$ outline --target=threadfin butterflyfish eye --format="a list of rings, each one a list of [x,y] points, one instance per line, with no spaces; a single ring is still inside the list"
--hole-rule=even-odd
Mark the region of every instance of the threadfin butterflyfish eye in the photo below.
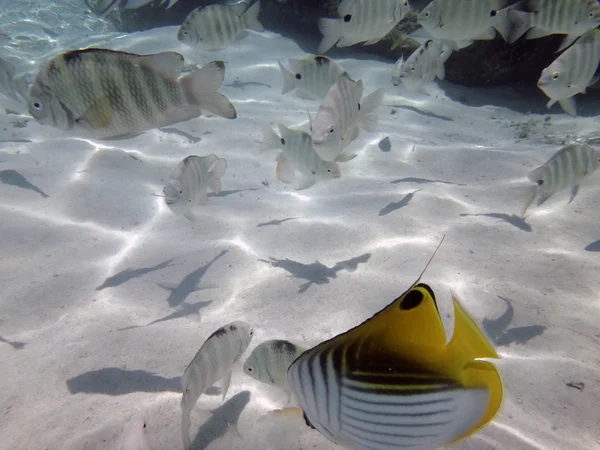
[[[474,434],[487,425],[500,410],[503,394],[503,386],[498,367],[481,358],[499,358],[492,345],[465,310],[456,296],[452,296],[455,323],[452,337],[448,342],[433,289],[420,280],[433,255],[422,273],[409,289],[381,311],[361,324],[303,353],[291,365],[288,371],[288,381],[307,422],[330,440],[346,448],[375,449],[432,449],[453,444]]]

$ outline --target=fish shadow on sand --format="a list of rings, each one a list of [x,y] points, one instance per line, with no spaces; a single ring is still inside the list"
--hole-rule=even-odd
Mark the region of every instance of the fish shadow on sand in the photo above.
[[[159,128],[159,130],[167,134],[171,134],[178,135],[184,137],[188,139],[189,143],[194,144],[199,143],[202,139],[203,138],[196,136],[192,135],[184,131],[174,127],[162,127],[164,128]]]
[[[584,250],[590,252],[600,252],[600,240],[595,240],[597,241],[592,242],[585,247]]]
[[[272,86],[271,85],[260,82],[251,81],[245,82],[239,80],[239,79],[235,79],[233,83],[223,85],[226,87],[230,87],[245,90],[246,87],[263,87],[272,88]]]
[[[503,213],[486,213],[474,214],[462,213],[458,215],[462,217],[473,216],[484,216],[499,219],[500,221],[508,223],[523,231],[528,232],[532,231],[531,225],[526,222],[524,218],[521,217],[514,214],[510,215]]]
[[[10,185],[24,189],[31,190],[39,194],[44,198],[49,198],[49,195],[48,195],[36,186],[29,182],[23,175],[18,172],[14,170],[2,170],[0,173],[0,181],[4,184]]]
[[[270,257],[270,261],[260,259],[259,261],[269,264],[273,267],[281,268],[290,273],[290,277],[307,280],[307,283],[302,284],[298,291],[299,294],[306,292],[311,285],[315,284],[317,285],[328,284],[330,279],[335,279],[341,270],[345,270],[349,272],[353,272],[358,268],[358,264],[367,262],[371,256],[370,252],[344,261],[338,262],[331,268],[319,262],[318,260],[311,264],[305,264],[295,261],[286,258],[282,260]]]
[[[391,184],[410,183],[422,184],[431,183],[435,183],[451,185],[462,186],[466,186],[466,184],[455,183],[441,180],[434,180],[422,178],[414,177],[406,177],[400,179],[394,180],[390,182]]]
[[[447,121],[454,121],[454,119],[450,117],[446,116],[439,115],[429,111],[422,110],[418,108],[408,105],[385,105],[395,108],[408,110],[416,113],[423,116]]]
[[[0,337],[0,342],[5,343],[11,346],[16,350],[19,350],[24,348],[27,343],[15,341],[11,341],[7,340],[1,336]]]
[[[231,398],[221,406],[213,410],[211,416],[199,429],[189,449],[197,450],[207,448],[214,441],[222,437],[231,429],[235,429],[240,416],[250,400],[251,395],[250,391],[242,391]]]
[[[394,202],[390,203],[380,210],[378,216],[384,216],[392,212],[402,208],[408,205],[413,198],[415,193],[416,193],[423,189],[419,189],[419,190],[412,192],[408,194],[398,202]]]
[[[299,219],[299,217],[289,217],[291,218],[287,218],[275,220],[269,221],[271,222],[266,222],[258,224],[257,227],[274,226],[276,226],[280,225],[285,222],[293,220]]]
[[[150,372],[142,370],[126,370],[115,367],[108,367],[83,373],[67,380],[66,382],[68,390],[71,394],[84,393],[100,394],[113,396],[124,395],[136,392],[172,392],[181,393],[181,387],[180,377],[170,378],[165,378]]]
[[[390,152],[392,147],[391,140],[390,142],[389,136],[384,137],[386,138],[381,139],[379,143],[378,144],[378,148],[383,152]]]
[[[498,319],[484,319],[481,324],[489,337],[499,346],[506,346],[515,343],[520,345],[524,345],[530,340],[542,334],[548,327],[540,325],[525,326],[507,329],[514,317],[514,310],[512,306],[511,301],[501,296],[497,296],[507,304],[507,309]]]
[[[168,267],[175,258],[172,258],[154,266],[146,267],[137,269],[133,269],[129,268],[122,271],[110,277],[106,278],[104,282],[94,290],[98,291],[106,288],[118,286],[132,279],[137,278],[152,272]]]
[[[206,264],[186,275],[177,285],[165,283],[155,283],[160,287],[170,292],[169,296],[167,299],[169,306],[173,307],[178,305],[185,301],[190,294],[197,291],[214,288],[214,285],[209,285],[202,287],[197,286],[201,280],[213,263],[223,256],[228,253],[228,250],[222,250],[219,254]]]
[[[251,191],[255,191],[259,189],[257,188],[249,188],[247,189],[232,190],[226,191],[222,191],[218,194],[214,193],[208,193],[208,197],[225,197],[236,194],[242,192]]]
[[[186,302],[182,302],[178,307],[180,309],[164,317],[155,320],[145,325],[136,325],[118,329],[118,331],[124,331],[132,329],[144,327],[148,327],[154,324],[161,322],[165,322],[171,320],[182,318],[187,316],[193,314],[199,315],[199,310],[209,305],[212,301],[206,301],[202,302],[199,302],[192,304]]]

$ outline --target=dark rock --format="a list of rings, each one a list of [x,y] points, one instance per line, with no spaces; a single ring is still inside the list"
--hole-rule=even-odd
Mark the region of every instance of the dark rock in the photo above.
[[[551,63],[558,55],[557,50],[564,36],[555,35],[534,40],[521,39],[512,45],[505,42],[499,37],[490,41],[478,41],[463,49],[454,52],[446,64],[446,80],[452,83],[471,86],[511,85],[520,84],[534,87],[541,71]],[[338,0],[262,0],[259,19],[267,29],[292,39],[306,52],[314,54],[322,37],[317,26],[318,17],[336,17]],[[130,32],[171,25],[180,25],[191,11],[198,7],[216,2],[212,0],[181,0],[165,12],[165,4],[161,5],[159,0],[152,3],[136,10],[122,10],[111,13],[109,17],[120,30]],[[398,48],[391,50],[393,39],[401,33],[407,34],[417,28],[416,14],[410,14],[399,25],[392,36],[384,39],[375,45],[365,46],[361,44],[345,48],[332,48],[326,55],[336,58],[382,59],[394,63],[403,53],[406,57],[419,46],[411,39],[404,40]],[[428,4],[430,0],[412,0],[413,9],[419,10]]]

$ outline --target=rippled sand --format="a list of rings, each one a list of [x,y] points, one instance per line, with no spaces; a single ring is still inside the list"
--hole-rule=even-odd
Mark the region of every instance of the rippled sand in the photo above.
[[[600,365],[598,250],[600,213],[597,207],[598,175],[591,177],[570,205],[564,192],[520,220],[513,188],[559,148],[567,135],[592,138],[598,130],[591,101],[578,100],[590,117],[571,118],[554,108],[548,117],[542,93],[501,89],[469,89],[442,83],[432,96],[411,93],[390,83],[391,62],[340,60],[353,79],[363,79],[367,94],[383,85],[388,93],[379,111],[380,133],[362,133],[350,147],[359,157],[342,166],[342,178],[297,192],[275,179],[275,152],[259,151],[260,123],[307,126],[307,109],[315,113],[319,103],[281,94],[282,81],[277,61],[307,56],[295,43],[272,33],[254,34],[227,51],[208,53],[183,47],[176,40],[176,28],[169,27],[120,38],[111,47],[134,52],[179,51],[198,66],[219,58],[227,62],[223,91],[238,109],[237,121],[206,116],[122,141],[91,141],[75,138],[18,115],[0,115],[0,251],[0,337],[1,449],[106,449],[114,447],[126,420],[139,408],[146,412],[149,436],[155,450],[180,448],[179,377],[204,340],[219,326],[241,318],[257,329],[251,348],[271,338],[284,338],[308,347],[358,324],[389,303],[414,281],[442,236],[447,238],[423,280],[432,284],[447,312],[450,287],[459,293],[465,305],[498,345],[508,395],[500,416],[481,433],[455,447],[462,449],[590,449],[600,444],[598,416]],[[265,449],[265,427],[259,418],[273,408],[285,407],[286,396],[243,375],[241,366],[236,369],[225,405],[218,396],[202,396],[192,416],[196,448]],[[195,225],[169,211],[158,196],[171,170],[184,156],[212,153],[229,161],[222,192],[198,210],[200,219]],[[283,448],[336,448],[310,429]],[[0,106],[14,110],[24,106],[1,96]]]

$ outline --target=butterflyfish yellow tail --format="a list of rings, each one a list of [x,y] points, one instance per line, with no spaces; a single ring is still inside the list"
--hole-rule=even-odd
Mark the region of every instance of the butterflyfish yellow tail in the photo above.
[[[489,395],[488,405],[484,414],[477,424],[466,433],[453,442],[453,444],[477,432],[488,424],[496,415],[501,408],[503,397],[503,384],[498,368],[490,362],[477,358],[500,358],[489,340],[462,306],[457,298],[453,296],[455,315],[455,326],[453,335],[448,345],[448,357],[455,361],[464,361],[465,365],[459,376],[460,383],[467,389],[474,389],[487,388]]]

